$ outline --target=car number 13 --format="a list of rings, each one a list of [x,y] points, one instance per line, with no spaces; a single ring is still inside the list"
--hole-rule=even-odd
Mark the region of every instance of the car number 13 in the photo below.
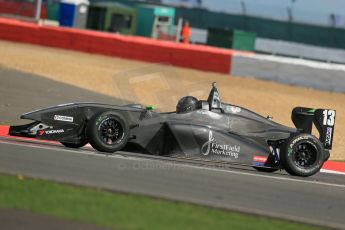
[[[335,111],[333,110],[324,110],[323,113],[323,125],[334,126],[335,120]]]

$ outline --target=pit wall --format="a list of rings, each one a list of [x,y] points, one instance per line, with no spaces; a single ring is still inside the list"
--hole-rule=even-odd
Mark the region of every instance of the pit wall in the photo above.
[[[142,37],[126,36],[100,32],[59,27],[41,26],[31,23],[18,21],[11,19],[0,18],[0,39],[34,44],[46,46],[73,50],[118,57],[132,59],[149,62],[169,64],[177,66],[222,73],[229,73],[231,70],[231,58],[233,51],[229,50],[204,46],[173,43],[173,42],[160,41]]]

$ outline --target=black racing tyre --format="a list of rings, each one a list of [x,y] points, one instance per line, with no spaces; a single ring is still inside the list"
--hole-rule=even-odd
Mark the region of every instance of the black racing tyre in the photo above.
[[[288,173],[292,175],[305,177],[313,175],[320,171],[324,162],[325,154],[323,146],[319,139],[312,135],[308,134],[300,134],[291,137],[285,142],[282,149],[280,158],[282,164],[284,168]]]
[[[66,147],[71,148],[80,148],[86,145],[88,142],[86,138],[81,139],[78,143],[72,143],[61,141],[60,143]]]
[[[279,170],[280,169],[274,168],[260,167],[252,167],[255,169],[260,172],[271,173]]]
[[[86,134],[90,143],[92,147],[99,151],[112,153],[120,150],[125,147],[128,141],[129,137],[129,127],[126,121],[122,116],[117,113],[112,111],[109,111],[98,114],[91,118],[87,125],[86,130]]]

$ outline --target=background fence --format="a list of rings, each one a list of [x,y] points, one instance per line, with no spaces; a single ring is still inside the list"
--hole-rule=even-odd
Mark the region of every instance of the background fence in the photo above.
[[[216,12],[201,8],[195,8],[175,7],[176,12],[175,19],[182,18],[188,20],[192,28],[205,29],[217,27],[225,29],[234,29],[248,31],[256,33],[258,37],[301,43],[318,46],[338,48],[345,49],[345,29],[337,26],[323,26],[278,20],[264,18],[264,17],[253,16],[241,14],[233,14],[221,12]],[[116,0],[116,1],[133,7],[136,4],[142,4],[145,2],[136,0],[131,1],[127,0]],[[91,0],[91,4],[93,2],[105,1],[105,0]],[[110,2],[113,0],[106,0]]]
[[[21,18],[29,20],[36,20],[39,18],[46,18],[47,12],[47,4],[42,2],[41,0],[0,0],[0,15],[4,16],[11,17]],[[41,5],[41,7],[38,6]]]

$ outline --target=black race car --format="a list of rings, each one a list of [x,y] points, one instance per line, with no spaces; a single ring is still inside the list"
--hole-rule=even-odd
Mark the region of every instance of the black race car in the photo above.
[[[90,143],[92,147],[99,151],[111,153],[128,148],[138,149],[141,153],[168,156],[181,156],[193,159],[250,165],[260,171],[272,172],[283,168],[290,174],[300,176],[311,176],[320,170],[324,162],[328,160],[332,146],[336,112],[329,109],[315,109],[299,107],[292,110],[292,120],[297,128],[290,128],[274,122],[270,117],[263,117],[251,111],[241,107],[221,102],[217,88],[213,83],[211,91],[207,100],[199,100],[190,96],[184,97],[179,101],[175,112],[161,113],[156,112],[150,107],[144,107],[139,104],[131,104],[123,106],[89,103],[70,103],[47,108],[23,114],[21,118],[35,121],[29,124],[10,127],[10,135],[58,141],[67,147],[78,148]],[[313,122],[320,135],[319,139],[311,134]]]

